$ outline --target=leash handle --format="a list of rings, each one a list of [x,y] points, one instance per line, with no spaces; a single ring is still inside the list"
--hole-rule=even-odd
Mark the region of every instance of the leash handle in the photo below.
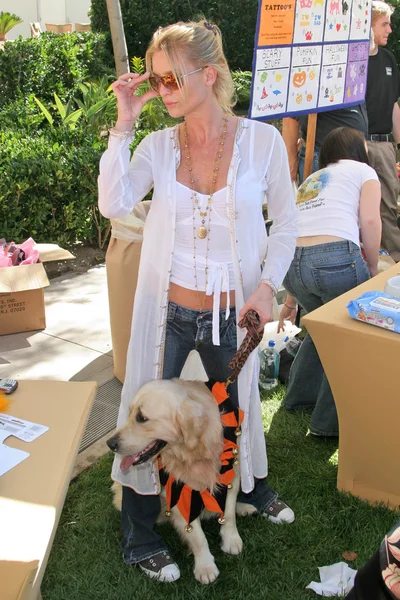
[[[263,336],[263,330],[260,331],[260,319],[258,314],[254,309],[250,309],[239,323],[239,327],[248,329],[247,330],[246,336],[228,366],[232,371],[225,384],[227,386],[236,380],[246,361],[251,352],[258,346]]]

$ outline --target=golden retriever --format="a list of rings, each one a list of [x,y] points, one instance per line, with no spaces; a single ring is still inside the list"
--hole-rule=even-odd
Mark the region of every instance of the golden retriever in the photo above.
[[[128,420],[107,442],[110,448],[122,456],[121,469],[125,469],[160,455],[166,471],[195,490],[208,489],[212,491],[216,488],[220,470],[220,457],[223,447],[223,427],[217,403],[213,395],[204,383],[175,379],[153,381],[144,385],[137,393],[131,404]],[[191,523],[192,531],[186,532],[187,523],[175,506],[171,511],[171,521],[194,555],[194,574],[196,579],[203,584],[212,583],[217,577],[219,573],[198,517]],[[236,474],[231,487],[228,491],[224,515],[225,521],[220,530],[222,551],[231,554],[239,554],[242,549],[242,541],[236,526],[235,506],[241,478]],[[114,503],[120,510],[122,493],[120,484],[114,484]]]

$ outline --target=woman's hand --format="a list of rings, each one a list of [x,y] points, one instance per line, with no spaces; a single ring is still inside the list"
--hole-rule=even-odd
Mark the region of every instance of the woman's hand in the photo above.
[[[127,73],[122,75],[112,84],[112,88],[116,96],[118,105],[118,118],[115,128],[124,131],[131,128],[141,113],[146,102],[158,95],[157,91],[151,90],[140,96],[135,95],[135,92],[141,83],[145,82],[151,75],[147,72],[142,75],[135,73]]]
[[[368,266],[371,276],[372,277],[373,277],[379,274],[378,266],[377,264],[374,266]]]
[[[260,320],[260,330],[263,330],[265,324],[273,320],[273,293],[271,287],[262,281],[259,286],[250,296],[245,304],[239,312],[239,322],[243,319],[247,312],[252,309],[258,313]]]
[[[277,331],[278,334],[281,330],[284,331],[284,320],[289,320],[293,324],[295,323],[297,312],[297,305],[295,301],[292,297],[288,295],[284,304],[282,307],[279,317],[279,321]]]

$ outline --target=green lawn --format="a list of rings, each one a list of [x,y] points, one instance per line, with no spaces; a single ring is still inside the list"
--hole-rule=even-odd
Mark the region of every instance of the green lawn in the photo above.
[[[174,584],[151,582],[136,569],[123,564],[119,548],[119,515],[111,505],[110,480],[111,455],[107,455],[71,483],[42,588],[43,600],[166,600],[170,599],[235,600],[261,599],[274,600],[303,600],[320,597],[304,588],[312,580],[319,580],[317,567],[341,561],[343,551],[355,551],[359,558],[349,565],[358,569],[377,548],[384,535],[398,519],[399,514],[384,507],[373,507],[350,496],[339,493],[336,488],[337,460],[337,442],[307,435],[308,415],[289,414],[279,408],[285,387],[280,387],[263,400],[263,418],[266,432],[270,470],[269,483],[295,511],[296,520],[292,525],[277,526],[259,517],[239,519],[238,527],[244,541],[244,551],[239,558],[223,554],[219,548],[218,525],[213,521],[204,526],[221,575],[213,585],[202,586],[192,576],[193,558],[187,555],[176,534],[168,524],[159,527],[181,569],[181,579]]]

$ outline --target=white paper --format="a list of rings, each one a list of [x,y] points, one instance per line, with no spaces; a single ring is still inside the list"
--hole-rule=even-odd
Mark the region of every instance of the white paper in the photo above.
[[[314,591],[318,594],[325,597],[330,597],[347,594],[351,590],[354,585],[354,581],[357,571],[350,568],[345,562],[340,562],[329,566],[319,567],[320,581],[322,582],[311,582],[306,588]]]
[[[2,442],[8,437],[12,435],[26,442],[31,442],[37,438],[49,429],[48,427],[12,416],[4,413],[0,413],[0,442]]]
[[[18,449],[12,448],[3,444],[0,444],[0,476],[10,470],[28,457],[29,453]]]

